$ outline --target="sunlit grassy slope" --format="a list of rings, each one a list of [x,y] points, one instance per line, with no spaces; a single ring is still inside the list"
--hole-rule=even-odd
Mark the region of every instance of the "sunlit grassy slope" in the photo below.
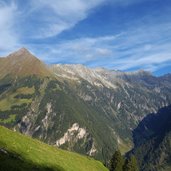
[[[28,171],[26,170],[33,171],[41,170],[40,171],[44,170],[49,171],[107,171],[107,170],[103,165],[102,163],[91,158],[74,153],[55,148],[56,147],[50,146],[39,141],[12,131],[0,126],[0,171],[6,171],[10,170],[11,171],[15,170],[20,171]]]
[[[0,110],[2,111],[6,110],[10,110],[12,106],[16,105],[20,105],[25,103],[26,104],[31,103],[32,99],[31,101],[31,98],[17,98],[17,95],[30,95],[34,94],[35,90],[34,87],[29,88],[27,87],[23,87],[18,89],[14,92],[12,92],[6,93],[8,94],[4,97],[6,98],[0,99]]]

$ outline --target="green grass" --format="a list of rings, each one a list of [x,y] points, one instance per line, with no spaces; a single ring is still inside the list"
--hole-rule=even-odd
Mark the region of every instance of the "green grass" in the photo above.
[[[67,171],[107,171],[107,170],[103,165],[102,163],[91,158],[74,153],[66,151],[50,146],[39,141],[12,131],[0,126],[0,150],[4,149],[9,152],[8,157],[4,156],[5,154],[0,153],[0,167],[0,171],[2,167],[3,169],[3,164],[7,164],[4,168],[6,169],[1,171],[7,171],[6,167],[10,167],[13,162],[15,167],[14,169],[10,168],[7,168],[11,171],[15,170],[19,171],[26,170],[32,171],[30,170],[40,170]],[[20,164],[23,163],[25,164]]]
[[[27,104],[31,103],[32,99],[18,99],[14,97],[20,94],[33,94],[35,91],[34,87],[29,88],[27,87],[23,87],[16,90],[16,91],[11,93],[11,92],[8,93],[6,97],[6,98],[0,100],[0,110],[3,111],[10,110],[13,105],[20,105],[25,103]]]
[[[16,92],[18,93],[25,94],[34,94],[35,90],[35,88],[34,87],[28,88],[30,87],[20,87],[22,88],[18,88]]]

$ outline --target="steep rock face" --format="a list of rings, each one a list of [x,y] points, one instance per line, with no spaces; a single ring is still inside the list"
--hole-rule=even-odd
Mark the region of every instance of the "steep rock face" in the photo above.
[[[53,71],[56,75],[57,79],[61,79],[65,80],[72,91],[76,94],[85,102],[100,112],[102,111],[106,116],[115,120],[115,127],[119,127],[116,129],[122,131],[122,136],[124,139],[130,135],[126,134],[124,138],[124,132],[131,132],[131,129],[135,128],[138,122],[141,121],[146,114],[152,112],[156,112],[160,108],[169,105],[171,101],[171,94],[170,90],[171,84],[171,79],[167,78],[165,82],[163,77],[155,77],[149,73],[144,71],[140,71],[129,73],[125,73],[117,71],[111,71],[100,68],[91,69],[81,65],[62,65],[58,64],[51,67]],[[119,125],[123,125],[122,129]]]
[[[169,75],[164,77],[155,77],[149,73],[144,71],[125,73],[118,71],[112,71],[101,68],[91,69],[81,65],[62,65],[58,64],[49,68],[43,67],[43,73],[47,71],[48,75],[44,74],[40,77],[40,74],[34,74],[29,70],[23,70],[14,72],[14,76],[23,75],[14,80],[10,79],[1,79],[0,84],[0,124],[6,126],[15,130],[39,139],[50,144],[66,149],[89,155],[102,160],[108,160],[113,153],[114,149],[118,147],[124,152],[129,150],[132,145],[132,131],[138,124],[148,113],[155,112],[160,108],[171,104],[171,80]],[[26,55],[20,55],[20,50],[16,55],[12,55],[10,64],[14,60],[13,56],[18,56],[19,59]],[[25,63],[19,61],[13,68],[12,64],[10,69],[15,71],[15,66],[21,65],[25,66]],[[40,63],[35,63],[34,68],[40,68]],[[29,55],[27,60],[35,61],[35,59]],[[4,74],[13,75],[3,69]]]
[[[134,141],[135,146],[132,152],[137,156],[142,171],[158,171],[167,170],[171,169],[171,106],[169,106],[161,109],[156,113],[158,114],[150,114],[141,121],[137,128],[133,131]]]

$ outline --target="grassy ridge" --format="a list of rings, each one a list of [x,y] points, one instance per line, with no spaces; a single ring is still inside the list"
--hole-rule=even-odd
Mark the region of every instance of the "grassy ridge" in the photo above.
[[[55,147],[50,146],[39,141],[12,131],[11,131],[6,128],[0,126],[0,171],[1,171],[3,167],[4,167],[6,171],[9,169],[10,171],[15,170],[18,166],[18,171],[23,170],[39,170],[68,171],[107,171],[107,170],[103,165],[103,164],[93,159],[74,153],[55,148]],[[9,165],[14,162],[14,169]],[[4,150],[8,152],[8,153],[2,151]]]

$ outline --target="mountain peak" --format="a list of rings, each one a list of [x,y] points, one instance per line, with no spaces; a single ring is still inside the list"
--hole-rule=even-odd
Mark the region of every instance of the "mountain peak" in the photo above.
[[[23,47],[24,48],[21,48],[13,53],[9,55],[11,56],[15,55],[16,56],[22,56],[20,55],[24,56],[30,54],[28,55],[32,55],[30,51],[29,53],[29,50]]]
[[[6,75],[23,76],[35,75],[42,76],[48,76],[52,74],[50,72],[44,63],[42,62],[25,48],[22,48],[17,51],[13,53],[12,53],[5,58],[4,59],[0,66],[0,78],[6,76]]]
[[[25,53],[31,53],[28,51],[29,50],[24,47],[23,47],[19,49],[18,52]]]

